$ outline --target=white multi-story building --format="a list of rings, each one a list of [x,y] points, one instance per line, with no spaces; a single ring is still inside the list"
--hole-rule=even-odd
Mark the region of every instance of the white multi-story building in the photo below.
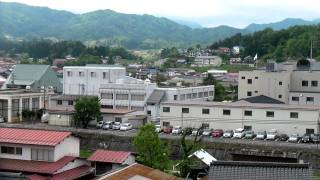
[[[280,133],[284,133],[288,134],[297,133],[301,134],[306,133],[312,133],[319,132],[320,106],[301,105],[275,104],[249,103],[240,101],[231,103],[198,101],[197,101],[171,101],[167,102],[162,102],[160,108],[160,121],[162,126],[168,126],[168,125],[197,128],[201,126],[205,126],[209,128],[226,130],[231,129],[243,128],[247,130],[252,130],[256,132],[262,130],[277,129]]]
[[[285,103],[293,104],[297,104],[320,105],[320,86],[319,82],[320,72],[320,63],[310,60],[302,60],[295,62],[288,62],[280,64],[269,62],[266,68],[258,69],[251,71],[240,71],[239,75],[238,98],[240,99],[249,97],[253,96],[264,95],[281,101]]]
[[[115,83],[117,79],[126,76],[126,69],[123,67],[117,66],[95,65],[89,65],[85,66],[67,66],[63,68],[63,93],[71,95],[94,95],[99,96],[99,87],[103,84]]]
[[[194,62],[195,65],[198,66],[220,66],[222,62],[222,58],[221,58],[218,56],[196,56]]]
[[[148,98],[157,86],[156,83],[152,83],[148,80],[145,81],[126,76],[115,81],[115,83],[110,83],[101,85],[99,92],[99,96],[101,100],[102,107],[106,108],[119,109],[126,109],[140,111],[146,111],[146,102]]]

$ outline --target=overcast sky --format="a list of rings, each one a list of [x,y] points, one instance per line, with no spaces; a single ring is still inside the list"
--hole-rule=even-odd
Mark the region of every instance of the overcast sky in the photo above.
[[[101,9],[111,9],[118,12],[136,14],[146,14],[196,22],[203,26],[210,27],[221,25],[228,25],[236,27],[243,27],[253,22],[256,23],[266,23],[278,21],[289,17],[292,18],[301,18],[309,20],[313,19],[320,18],[320,0],[0,0],[0,1],[13,2],[18,2],[32,5],[49,7],[53,9],[66,10],[76,13],[83,13]]]

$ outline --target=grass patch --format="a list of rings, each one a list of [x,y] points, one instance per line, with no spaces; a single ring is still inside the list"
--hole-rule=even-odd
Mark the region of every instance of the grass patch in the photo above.
[[[90,157],[93,152],[89,150],[80,150],[80,157],[82,158],[86,158]]]
[[[320,180],[320,170],[314,170],[313,173],[314,179],[316,180]]]

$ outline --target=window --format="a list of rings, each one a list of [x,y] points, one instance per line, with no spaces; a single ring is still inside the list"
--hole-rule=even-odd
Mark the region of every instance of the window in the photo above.
[[[22,109],[25,110],[29,110],[30,103],[29,98],[25,98],[23,99],[22,100]]]
[[[256,93],[258,93],[258,91],[253,91]]]
[[[32,98],[32,110],[38,110],[39,108],[39,98]]]
[[[131,110],[140,111],[144,111],[144,107],[133,106],[132,105]]]
[[[147,112],[148,115],[151,115],[151,111],[149,109]]]
[[[246,110],[245,112],[244,110],[244,115],[247,116],[252,116],[252,111]]]
[[[191,99],[192,94],[187,94],[187,99]]]
[[[211,126],[207,123],[202,123],[202,127],[206,129],[207,129]]]
[[[84,72],[80,71],[79,73],[79,77],[83,77],[84,76]]]
[[[73,101],[71,100],[69,100],[68,103],[69,106],[73,106]]]
[[[255,79],[258,79],[258,77],[255,77]]]
[[[185,100],[186,97],[185,94],[181,94],[183,95],[180,95],[180,100]]]
[[[45,161],[53,161],[54,159],[54,154],[53,150],[45,149],[36,149],[32,148],[31,151],[31,158],[32,160]]]
[[[274,112],[272,111],[266,111],[266,117],[274,117]]]
[[[283,85],[282,81],[279,81],[279,85],[282,86]]]
[[[248,91],[247,94],[247,96],[252,96],[252,92],[250,91]]]
[[[231,114],[231,110],[225,109],[223,109],[223,115],[230,115]]]
[[[192,96],[193,99],[196,99],[197,97],[197,93],[193,93]]]
[[[178,100],[178,95],[174,95],[174,100]]]
[[[314,97],[307,97],[306,100],[308,102],[314,102]]]
[[[281,93],[280,95],[279,93],[278,98],[281,99],[282,97]]]
[[[163,107],[163,112],[170,112],[170,107]]]
[[[17,99],[12,99],[12,108],[11,106],[12,110],[12,116],[18,116],[19,112],[19,101],[21,100]]]
[[[302,80],[302,86],[308,86],[308,81],[304,80],[303,82]]]
[[[111,93],[101,93],[101,99],[113,99],[113,94]]]
[[[311,86],[313,87],[317,87],[318,85],[318,81],[311,81]]]
[[[22,148],[20,147],[15,147],[5,146],[1,146],[1,153],[5,154],[9,154],[22,155]]]
[[[242,75],[241,79],[245,79],[244,75],[243,77]]]
[[[210,109],[202,109],[202,114],[209,114],[210,113]]]
[[[128,94],[116,94],[116,100],[128,100]]]
[[[198,98],[202,98],[203,96],[203,92],[199,92],[198,96],[200,97]]]
[[[208,92],[204,92],[204,97],[208,97]]]
[[[163,121],[162,125],[163,123],[163,127],[167,127],[170,126],[170,122]]]
[[[298,112],[290,112],[290,118],[298,118]]]
[[[252,79],[247,79],[247,84],[252,84]]]
[[[72,72],[71,71],[67,71],[67,76],[70,77],[72,76]]]
[[[189,108],[182,108],[182,113],[189,113]]]
[[[106,72],[103,72],[103,79],[106,79]]]
[[[299,97],[293,96],[291,98],[292,101],[299,101]]]
[[[214,96],[214,91],[209,91],[209,96]]]
[[[62,105],[62,100],[57,100],[57,105]]]
[[[115,122],[119,122],[122,123],[122,118],[120,117],[115,117]]]
[[[96,72],[91,72],[91,77],[96,77]]]
[[[145,96],[143,95],[133,95],[135,94],[131,95],[131,100],[136,101],[144,101]]]

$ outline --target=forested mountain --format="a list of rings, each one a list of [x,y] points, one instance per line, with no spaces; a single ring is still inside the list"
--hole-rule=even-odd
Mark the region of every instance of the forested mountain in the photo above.
[[[257,53],[259,57],[263,57],[265,59],[274,59],[278,61],[283,61],[290,58],[310,57],[311,42],[313,42],[313,57],[320,61],[320,25],[312,25],[308,26],[296,26],[283,30],[275,31],[270,28],[250,34],[244,35],[238,34],[219,42],[214,43],[210,48],[217,48],[221,46],[230,47],[237,45],[243,46],[243,50],[240,55],[244,57],[249,55],[253,56]]]
[[[262,24],[256,24],[254,23],[249,25],[244,29],[247,30],[249,32],[254,32],[263,30],[267,28],[272,28],[273,30],[277,30],[286,29],[293,26],[298,25],[313,25],[318,24],[320,23],[320,19],[316,19],[312,21],[302,20],[304,19],[292,18],[288,18],[281,21],[272,23]]]
[[[121,45],[130,48],[156,48],[170,46],[180,46],[201,43],[206,44],[220,40],[243,31],[243,30],[226,26],[222,26],[215,28],[210,28],[194,29],[177,23],[165,18],[158,18],[153,16],[147,15],[121,14],[110,10],[101,10],[83,14],[74,14],[69,12],[53,10],[48,8],[31,6],[15,3],[8,3],[0,2],[0,19],[1,29],[5,35],[15,37],[31,39],[36,38],[48,38],[48,37],[67,40],[78,40],[90,42],[94,41],[100,43],[107,45]]]

